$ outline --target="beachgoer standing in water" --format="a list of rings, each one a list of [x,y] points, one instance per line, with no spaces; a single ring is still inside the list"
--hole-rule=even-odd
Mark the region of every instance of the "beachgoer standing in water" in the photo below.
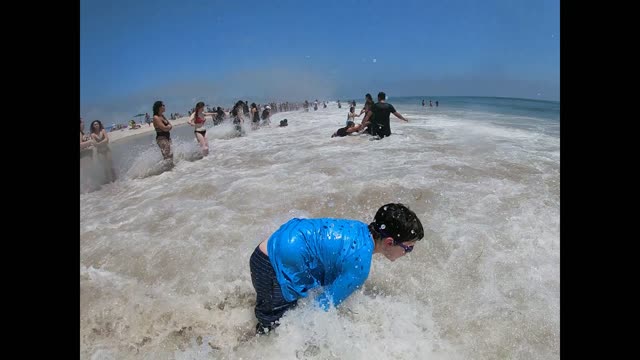
[[[153,105],[153,123],[156,133],[156,141],[161,151],[164,160],[172,160],[169,162],[173,163],[173,154],[171,150],[171,144],[170,131],[172,130],[172,126],[169,122],[164,115],[165,110],[165,106],[162,101],[156,101]]]
[[[398,118],[407,122],[409,121],[396,111],[396,109],[390,104],[386,103],[386,94],[383,92],[378,92],[378,102],[371,107],[367,113],[362,123],[362,127],[368,127],[367,131],[370,135],[377,136],[381,139],[387,136],[391,135],[390,124],[390,114],[392,114]]]
[[[209,152],[208,141],[206,135],[205,122],[206,120],[204,112],[204,102],[197,102],[195,109],[188,122],[190,125],[195,127],[194,132],[196,139],[200,145],[203,156],[207,156]]]

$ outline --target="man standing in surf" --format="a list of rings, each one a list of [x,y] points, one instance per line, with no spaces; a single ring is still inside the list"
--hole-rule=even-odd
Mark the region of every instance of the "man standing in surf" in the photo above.
[[[367,127],[366,132],[373,136],[377,136],[381,139],[391,135],[390,124],[390,114],[392,114],[398,118],[407,122],[409,121],[396,111],[392,104],[386,103],[386,94],[383,92],[378,92],[378,102],[374,104],[368,110],[365,117],[362,122],[362,127]]]

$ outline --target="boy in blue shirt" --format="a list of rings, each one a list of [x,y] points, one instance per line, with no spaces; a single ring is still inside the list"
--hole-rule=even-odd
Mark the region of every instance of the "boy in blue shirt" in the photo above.
[[[264,333],[276,327],[280,318],[286,311],[297,304],[297,299],[307,297],[309,290],[323,286],[323,291],[315,299],[317,305],[326,310],[332,305],[337,306],[356,290],[363,285],[368,276],[373,254],[378,253],[393,261],[413,250],[414,243],[424,237],[422,224],[413,211],[401,204],[390,203],[382,206],[377,212],[373,222],[368,225],[356,220],[326,218],[310,219],[292,219],[283,225],[268,239],[258,245],[251,256],[250,263],[252,282],[257,294],[255,314],[259,322],[256,327],[257,333]]]

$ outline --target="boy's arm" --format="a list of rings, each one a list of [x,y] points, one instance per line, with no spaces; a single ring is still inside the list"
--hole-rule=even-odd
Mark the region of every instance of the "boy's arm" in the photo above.
[[[363,285],[368,276],[371,263],[364,260],[361,254],[354,254],[344,263],[343,270],[339,276],[334,280],[332,284],[325,286],[323,293],[317,296],[315,300],[317,305],[327,311],[332,303],[336,307],[355,291]]]

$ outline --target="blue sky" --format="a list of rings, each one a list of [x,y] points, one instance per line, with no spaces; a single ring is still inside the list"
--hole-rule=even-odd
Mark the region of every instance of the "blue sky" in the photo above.
[[[275,0],[266,1],[134,0],[80,0],[80,99],[82,116],[110,120],[149,111],[155,99],[166,101],[168,112],[177,111],[184,112],[201,99],[213,105],[229,106],[236,99],[247,99],[251,101],[362,98],[364,93],[384,91],[393,96],[449,96],[454,95],[497,96],[552,100],[559,100],[560,34],[559,0],[501,0],[331,1]]]

